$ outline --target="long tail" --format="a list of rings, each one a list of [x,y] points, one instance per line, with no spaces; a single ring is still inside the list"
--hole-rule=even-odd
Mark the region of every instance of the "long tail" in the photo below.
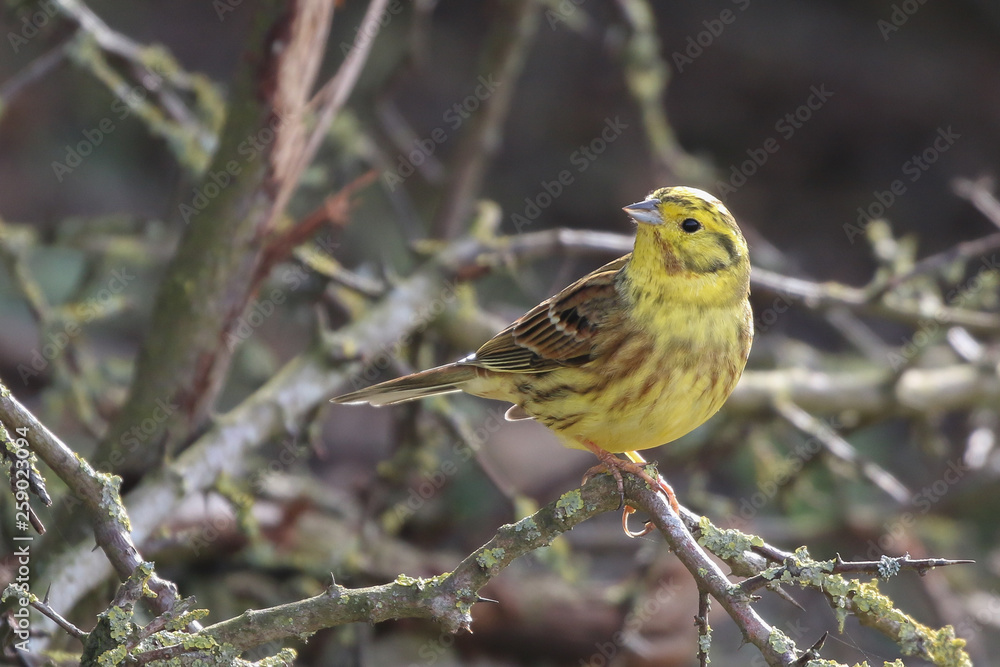
[[[461,391],[462,385],[476,377],[475,367],[466,364],[452,363],[395,379],[333,398],[331,402],[349,404],[369,404],[375,406],[389,405],[440,394]]]

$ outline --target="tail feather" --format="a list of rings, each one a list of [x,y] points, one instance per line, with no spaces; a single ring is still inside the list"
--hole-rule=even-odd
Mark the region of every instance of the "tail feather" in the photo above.
[[[369,404],[373,406],[391,405],[430,396],[461,391],[462,385],[476,377],[475,367],[464,364],[454,363],[416,373],[378,384],[333,398],[331,402],[347,404]]]

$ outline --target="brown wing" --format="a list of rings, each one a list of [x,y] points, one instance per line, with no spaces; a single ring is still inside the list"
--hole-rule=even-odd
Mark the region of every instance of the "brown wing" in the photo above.
[[[467,362],[493,371],[534,373],[547,371],[562,366],[580,365],[589,361],[594,337],[601,329],[602,324],[619,316],[622,305],[615,287],[615,277],[632,255],[628,254],[607,264],[569,286],[558,294],[542,302],[482,346]]]

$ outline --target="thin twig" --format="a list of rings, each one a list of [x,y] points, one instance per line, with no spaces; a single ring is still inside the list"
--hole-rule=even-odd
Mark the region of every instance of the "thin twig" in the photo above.
[[[128,578],[143,561],[132,539],[129,521],[118,492],[119,478],[97,472],[41,423],[0,384],[0,420],[10,429],[23,429],[32,451],[62,479],[74,496],[82,501],[93,523],[96,541],[115,570],[123,580]],[[153,575],[149,580],[149,589],[156,593],[150,604],[160,613],[171,611],[177,598],[176,585]],[[56,604],[60,608],[67,608],[71,605]],[[59,592],[57,583],[52,590]],[[67,572],[72,577],[76,572]]]
[[[908,554],[900,557],[885,557],[877,561],[843,561],[838,554],[829,568],[824,570],[832,574],[867,574],[886,579],[902,571],[914,571],[922,576],[933,568],[964,564],[972,564],[976,561],[963,559],[945,559],[937,558],[911,559]],[[745,580],[738,585],[743,593],[749,594],[778,580],[784,572],[794,568],[794,566],[787,564],[766,571]]]
[[[27,247],[15,240],[10,228],[0,216],[0,260],[6,265],[14,283],[20,291],[28,308],[39,327],[41,339],[61,321],[45,295],[44,291],[29,269],[27,258]],[[76,364],[72,363],[78,352],[75,338],[64,332],[66,340],[62,350],[51,359],[54,367],[58,373],[68,380],[74,411],[91,434],[96,435],[104,431],[89,390],[79,372]]]
[[[458,235],[472,208],[472,202],[478,196],[487,165],[500,146],[504,121],[507,116],[520,74],[537,30],[541,8],[538,0],[511,0],[500,5],[501,13],[493,23],[482,62],[481,77],[496,78],[496,89],[487,97],[459,143],[454,161],[450,166],[450,181],[443,198],[443,203],[433,223],[433,236],[437,238],[454,238]]]
[[[918,276],[929,274],[948,267],[958,261],[968,260],[982,256],[989,252],[1000,248],[1000,232],[976,239],[959,243],[949,249],[925,258],[914,265],[909,271],[893,277],[877,288],[868,292],[868,297],[871,301],[875,301],[894,289]]]
[[[378,33],[377,27],[385,14],[388,0],[372,0],[368,6],[352,47],[338,70],[305,106],[301,111],[316,110],[314,124],[302,143],[294,149],[294,154],[287,155],[287,161],[280,189],[275,197],[270,227],[285,210],[292,196],[297,190],[302,175],[315,156],[337,114],[350,96],[369,56],[375,39],[372,35]],[[305,120],[300,113],[293,121],[302,124]]]
[[[698,650],[697,655],[700,667],[706,667],[710,662],[710,656],[711,636],[712,630],[709,623],[709,615],[711,604],[709,592],[699,587],[698,596],[699,601],[698,608],[698,613],[695,617],[695,625],[698,629]]]
[[[817,282],[782,274],[755,266],[751,274],[752,288],[803,302],[810,309],[822,311],[843,306],[854,312],[879,315],[912,325],[933,321],[946,325],[964,326],[977,333],[994,334],[1000,332],[1000,314],[972,310],[944,305],[929,310],[923,306],[906,301],[872,302],[869,296],[874,287],[857,288],[836,282]],[[514,259],[531,259],[548,255],[557,250],[601,254],[622,254],[631,251],[635,239],[626,235],[585,230],[550,229],[508,237],[500,237],[481,243],[481,251],[473,257],[477,266],[502,266]]]
[[[955,193],[971,203],[991,222],[1000,228],[1000,203],[992,193],[994,184],[991,178],[981,178],[974,181],[962,178],[954,179],[952,186]]]
[[[67,41],[56,46],[32,61],[12,76],[0,86],[0,98],[3,102],[3,106],[8,108],[24,88],[45,76],[66,59],[67,51]]]
[[[31,606],[50,619],[58,625],[70,635],[83,642],[90,634],[82,630],[66,619],[53,609],[45,601],[36,599],[31,600]]]
[[[786,398],[778,398],[775,402],[775,410],[790,423],[802,432],[815,438],[831,456],[850,465],[901,505],[909,502],[912,494],[897,478],[876,463],[861,456],[853,446],[827,425]]]
[[[709,183],[713,177],[708,163],[690,155],[681,146],[669,121],[665,101],[671,70],[662,56],[654,11],[649,0],[616,0],[630,31],[622,56],[622,63],[629,92],[640,112],[645,133],[652,153],[655,182],[668,183]]]

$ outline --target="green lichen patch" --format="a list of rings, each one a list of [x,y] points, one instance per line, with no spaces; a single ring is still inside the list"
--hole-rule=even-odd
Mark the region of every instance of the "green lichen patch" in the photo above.
[[[556,507],[557,515],[563,518],[568,518],[574,515],[575,513],[584,509],[584,503],[579,488],[565,493],[560,497],[556,503]]]
[[[716,555],[724,560],[738,557],[755,546],[763,546],[764,542],[759,536],[748,535],[736,529],[718,529],[706,517],[702,517],[699,522],[699,526],[701,534],[697,542]]]
[[[500,564],[505,556],[505,549],[501,548],[496,548],[492,549],[485,549],[476,558],[477,562],[483,569],[488,571]]]
[[[127,651],[125,646],[117,646],[102,653],[97,660],[97,664],[101,667],[113,667],[122,664],[127,656]]]
[[[513,525],[513,528],[515,532],[523,534],[523,537],[528,540],[534,540],[541,537],[541,532],[533,518],[531,516],[527,516]]]
[[[785,653],[796,649],[795,643],[786,635],[781,630],[774,628],[771,632],[768,638],[768,642],[771,648],[780,653]]]

